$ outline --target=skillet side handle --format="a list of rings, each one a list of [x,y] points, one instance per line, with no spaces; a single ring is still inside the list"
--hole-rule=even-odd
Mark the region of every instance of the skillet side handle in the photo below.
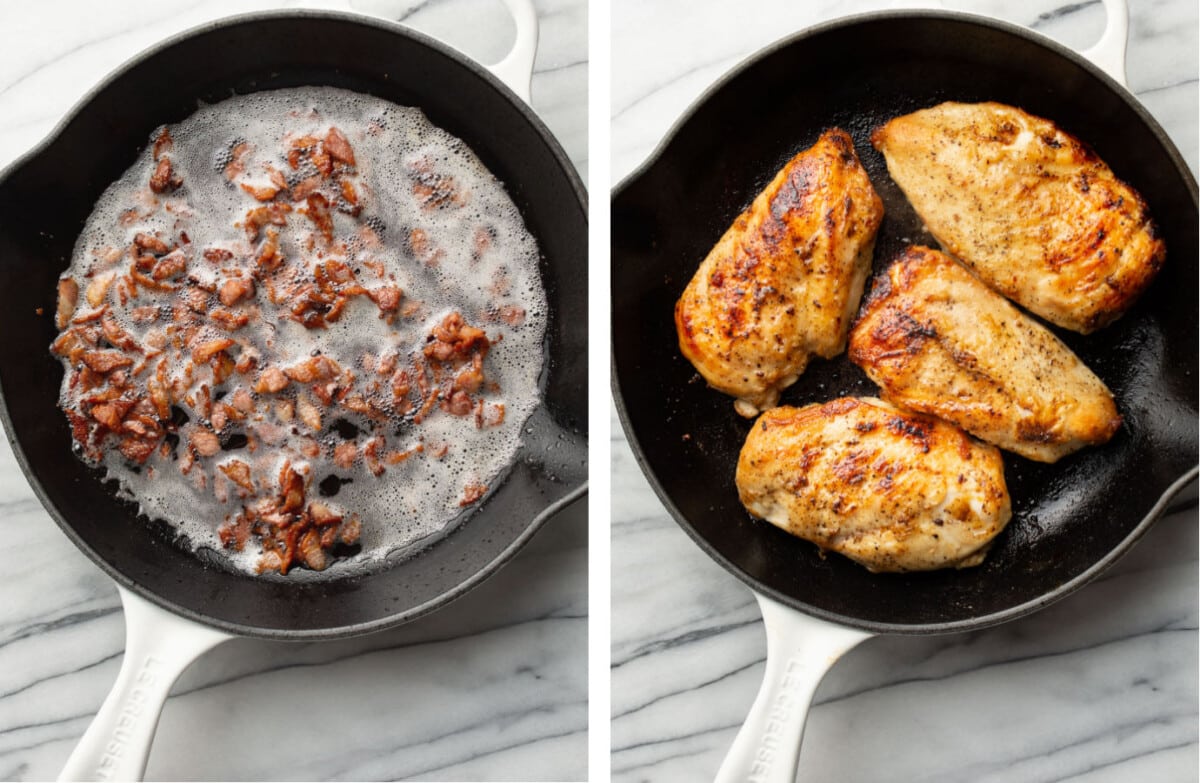
[[[1126,55],[1129,33],[1129,9],[1127,0],[1103,0],[1106,16],[1106,25],[1100,39],[1091,47],[1080,53],[1103,70],[1122,86],[1129,89],[1126,67]]]
[[[818,685],[832,665],[845,653],[872,635],[865,632],[840,626],[802,614],[756,592],[767,634],[767,658],[764,679],[751,710],[716,776],[716,783],[792,783],[795,779],[802,737],[810,704]]]
[[[59,777],[63,781],[142,780],[161,710],[171,687],[183,670],[204,652],[233,637],[225,633],[177,616],[118,586],[124,608],[126,624],[126,650],[116,682],[97,715],[72,753]]]
[[[526,103],[531,105],[531,83],[535,58],[539,37],[539,23],[532,0],[503,0],[515,22],[516,35],[511,51],[501,60],[487,68]]]

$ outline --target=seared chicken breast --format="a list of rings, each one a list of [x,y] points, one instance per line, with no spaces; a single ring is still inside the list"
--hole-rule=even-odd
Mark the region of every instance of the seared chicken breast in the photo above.
[[[1090,148],[1052,123],[1011,106],[995,103],[947,103],[893,119],[872,134],[872,143],[885,156],[889,172],[940,245],[968,266],[988,285],[1053,324],[1087,334],[1120,317],[1150,283],[1165,259],[1165,247],[1139,194],[1117,178]]]
[[[797,380],[813,355],[828,358],[841,353],[870,268],[875,235],[883,217],[883,207],[855,153],[851,137],[839,128],[826,131],[813,147],[796,155],[735,221],[704,260],[676,304],[675,319],[680,348],[712,388],[736,397],[735,409],[747,418],[777,403],[780,392]]]
[[[957,427],[928,416],[902,411],[881,400],[870,398],[843,398],[800,408],[784,406],[763,413],[754,424],[741,451],[735,478],[741,501],[750,513],[827,550],[837,551],[876,573],[974,566],[982,562],[990,544],[1012,516],[999,450],[970,438]]]
[[[927,247],[909,247],[884,273],[877,277],[850,335],[849,357],[881,387],[883,398],[906,409],[936,415],[993,444],[1036,461],[1053,462],[1085,446],[1107,442],[1122,423],[1109,389],[1053,334],[982,283],[948,256]]]

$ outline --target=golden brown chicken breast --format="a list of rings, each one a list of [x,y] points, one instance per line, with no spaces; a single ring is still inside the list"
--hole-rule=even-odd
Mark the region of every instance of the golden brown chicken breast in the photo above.
[[[797,380],[813,355],[829,358],[841,353],[869,271],[875,235],[883,216],[883,207],[855,153],[851,137],[839,128],[826,131],[813,147],[796,155],[738,218],[709,253],[676,304],[675,319],[681,350],[713,388],[736,397],[735,409],[747,418],[777,403],[780,392]]]
[[[739,495],[749,512],[825,549],[841,553],[875,572],[911,571],[974,566],[982,562],[990,544],[1012,516],[999,450],[974,440],[955,426],[924,415],[905,412],[874,398],[843,398],[802,408],[784,406],[765,412],[754,424],[741,452],[735,477]]]
[[[850,336],[849,357],[881,387],[883,398],[906,409],[931,414],[955,424],[982,439],[1033,460],[1050,463],[1085,446],[1107,442],[1122,422],[1108,388],[1053,334],[982,283],[946,255],[925,247],[909,247],[884,273],[877,277]]]
[[[1119,318],[1150,283],[1165,259],[1165,250],[1139,194],[1116,177],[1091,149],[1047,120],[999,103],[946,103],[891,120],[872,134],[872,144],[885,155],[889,172],[942,247],[970,267],[989,286],[1054,324],[1087,334]]]

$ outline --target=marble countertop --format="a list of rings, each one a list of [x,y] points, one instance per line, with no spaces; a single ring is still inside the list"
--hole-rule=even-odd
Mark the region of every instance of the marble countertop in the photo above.
[[[1194,486],[1126,557],[1094,584],[1031,617],[980,632],[934,637],[876,637],[855,648],[838,663],[819,688],[805,735],[798,781],[822,781],[1197,781],[1197,516]],[[624,783],[710,780],[756,695],[763,671],[765,639],[757,606],[747,588],[705,555],[668,516],[636,464],[614,413],[612,420],[612,779]],[[706,87],[745,57],[788,33],[836,16],[897,5],[871,0],[762,0],[734,15],[726,2],[613,0],[611,112],[614,184],[641,163],[676,120]],[[1131,0],[1130,86],[1179,146],[1193,172],[1197,166],[1197,5],[1189,0]],[[1104,27],[1101,2],[949,0],[946,7],[988,14],[1038,29],[1072,47],[1087,47]]]
[[[166,706],[147,770],[148,779],[241,780],[582,780],[587,773],[587,521],[583,502],[554,517],[510,564],[465,597],[429,617],[390,631],[339,642],[296,644],[236,640],[206,655],[182,676]],[[123,623],[117,593],[109,580],[66,539],[32,495],[4,438],[0,438],[0,535],[10,564],[0,588],[0,780],[53,780],[115,679],[124,646]],[[143,0],[98,3],[57,0],[0,6],[0,165],[4,165],[40,140],[80,96],[122,61],[170,34],[233,13],[283,6],[308,7],[315,3]],[[587,4],[582,0],[536,0],[542,35],[532,85],[533,105],[582,171],[587,161]],[[503,5],[482,0],[350,0],[354,9],[392,18],[446,41],[485,63],[501,59],[514,33]]]

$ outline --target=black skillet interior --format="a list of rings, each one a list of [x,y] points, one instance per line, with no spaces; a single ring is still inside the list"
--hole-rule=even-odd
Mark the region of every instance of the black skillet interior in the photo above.
[[[117,580],[187,616],[242,633],[283,638],[332,636],[363,632],[411,619],[464,592],[514,553],[555,505],[577,495],[586,477],[586,212],[584,190],[569,161],[537,118],[479,66],[426,37],[391,24],[333,13],[260,14],[210,26],[167,44],[140,58],[92,96],[44,149],[15,166],[0,186],[0,352],[4,424],[25,472],[48,510],[73,540]],[[69,430],[56,402],[63,370],[46,349],[55,336],[52,316],[35,316],[35,307],[53,314],[55,281],[69,261],[74,242],[98,195],[131,164],[158,125],[185,119],[201,101],[213,103],[236,93],[300,85],[334,85],[422,108],[433,122],[462,139],[507,187],[539,243],[543,255],[542,272],[550,306],[543,402],[527,426],[526,443],[507,477],[476,513],[423,553],[371,573],[299,584],[285,579],[254,579],[211,566],[171,543],[163,525],[142,520],[71,453]]]
[[[670,512],[707,552],[751,586],[808,613],[870,630],[893,632],[948,631],[998,622],[1038,608],[1079,585],[1141,535],[1158,501],[1197,463],[1197,207],[1195,183],[1165,135],[1148,115],[1067,50],[1044,44],[1019,28],[952,13],[884,13],[827,25],[771,48],[708,92],[646,167],[619,188],[612,205],[613,379],[623,421],[641,465]],[[1146,197],[1168,246],[1167,265],[1143,299],[1118,323],[1090,337],[1054,330],[1112,388],[1126,423],[1112,442],[1047,466],[1004,453],[1015,516],[981,568],[908,575],[874,575],[838,555],[820,557],[816,547],[749,516],[738,501],[732,477],[749,422],[734,414],[730,398],[709,389],[678,351],[672,316],[674,302],[712,245],[784,163],[831,125],[847,129],[887,209],[874,257],[877,272],[909,242],[933,244],[867,139],[872,129],[893,116],[948,100],[1007,102],[1050,119],[1093,146],[1112,168]],[[873,395],[877,388],[845,356],[814,362],[781,402],[799,406],[844,395]]]

